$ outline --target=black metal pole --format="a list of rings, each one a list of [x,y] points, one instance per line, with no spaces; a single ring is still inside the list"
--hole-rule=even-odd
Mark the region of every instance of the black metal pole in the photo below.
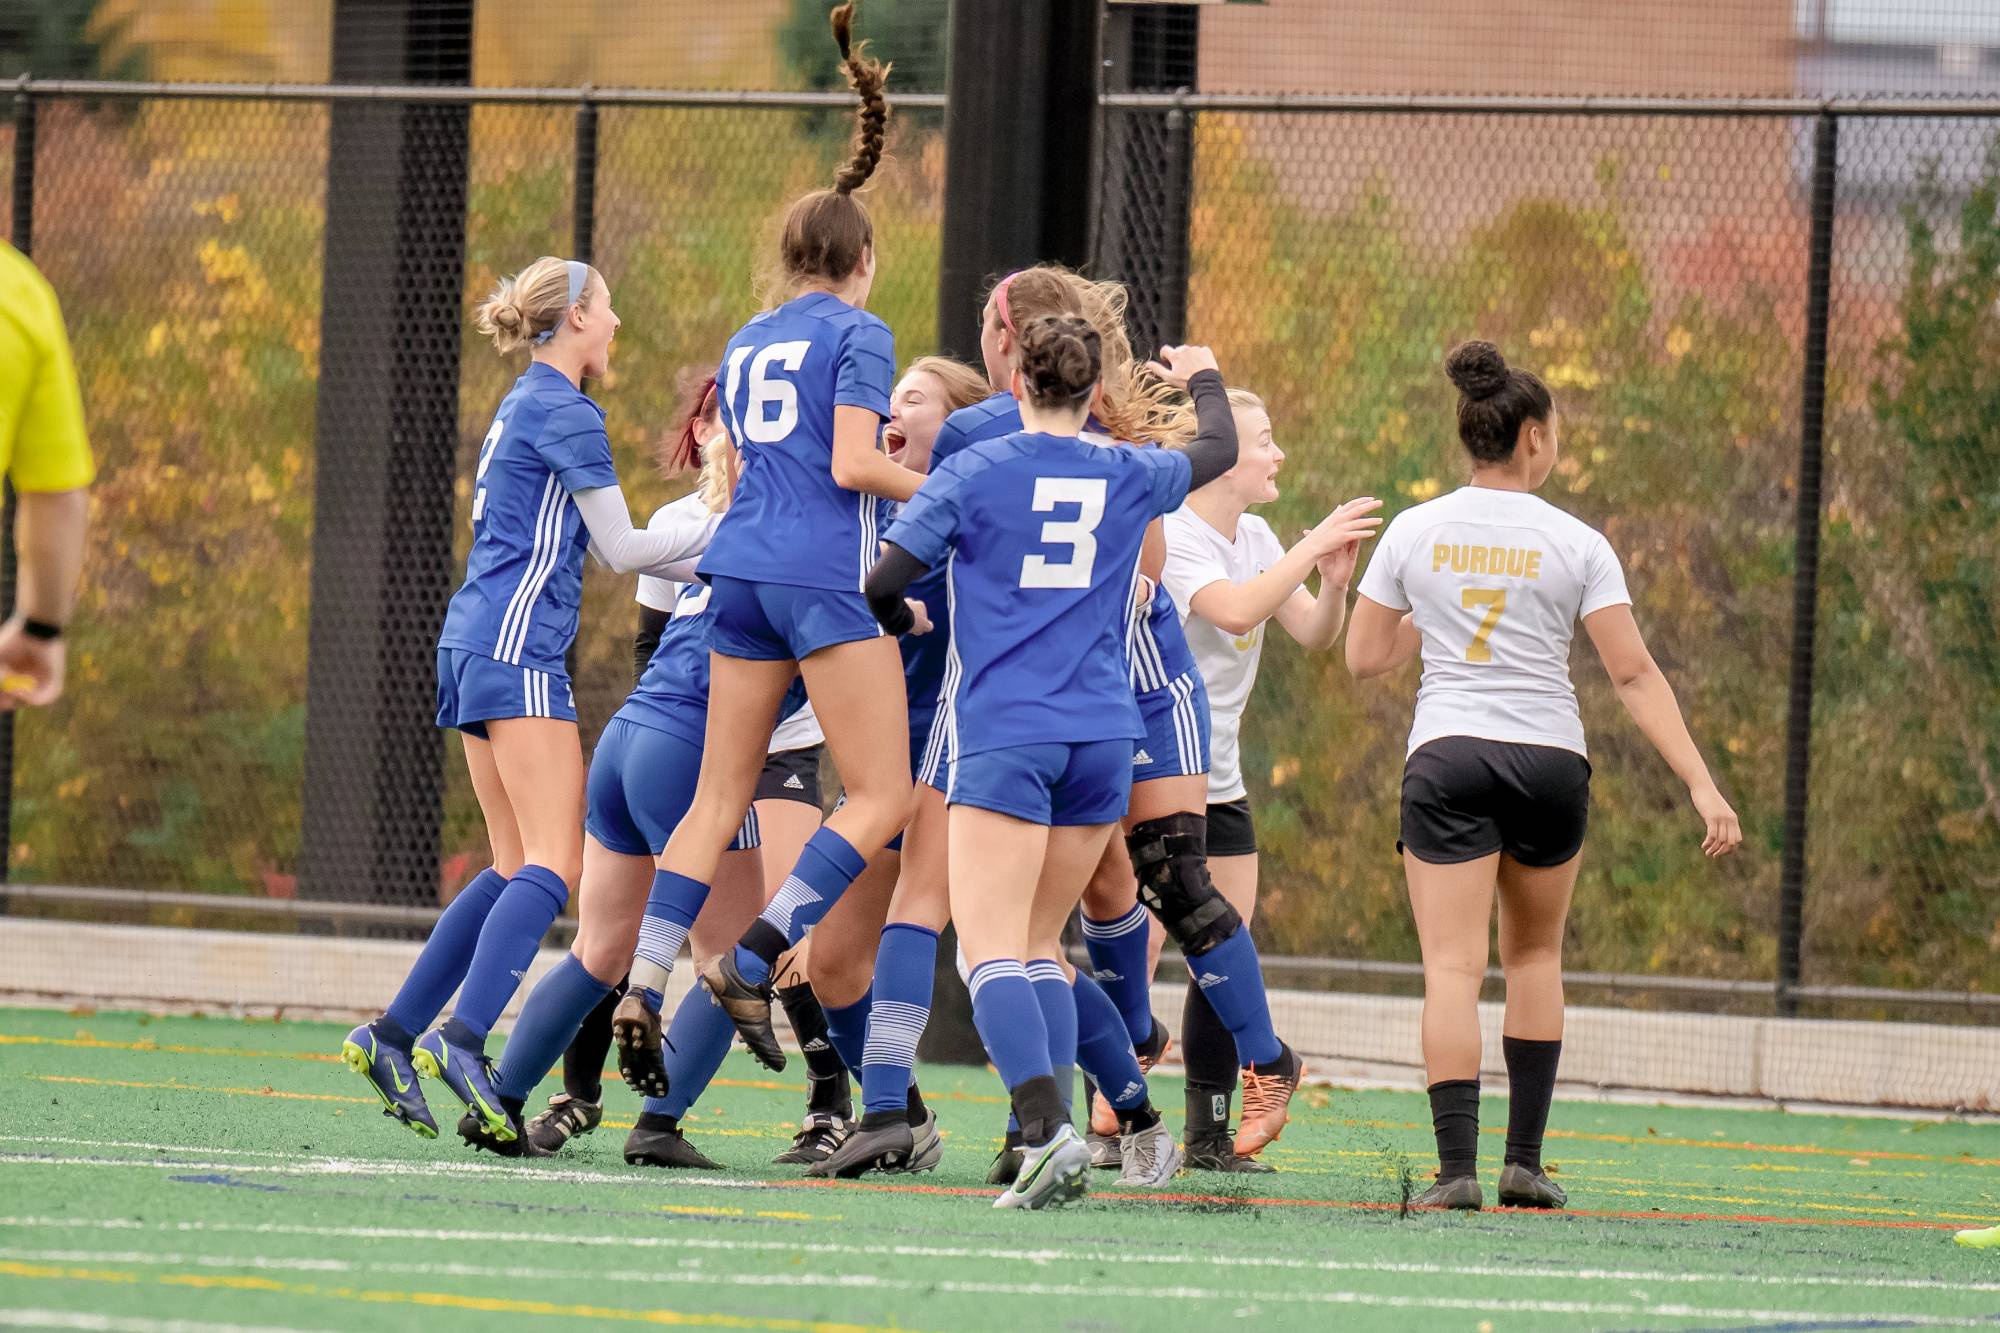
[[[1793,1017],[1799,1008],[1795,991],[1802,977],[1802,942],[1810,789],[1809,778],[1822,511],[1821,484],[1828,331],[1837,165],[1838,118],[1824,113],[1815,122],[1802,397],[1802,423],[1796,512],[1793,629],[1788,689],[1787,751],[1778,933],[1777,1012]]]
[[[585,101],[579,105],[576,115],[572,253],[571,257],[586,264],[594,264],[594,235],[599,155],[598,144],[599,112],[595,102]]]
[[[37,144],[37,102],[24,92],[17,95],[14,106],[14,134],[11,189],[11,244],[25,255],[32,250]],[[14,713],[0,714],[0,883],[11,878],[11,828],[15,738]],[[10,611],[15,601],[17,572],[14,533],[17,501],[10,481],[4,484],[4,500],[0,500],[0,607]]]
[[[1103,132],[1102,211],[1096,249],[1096,265],[1102,276],[1119,280],[1128,287],[1131,335],[1142,355],[1184,338],[1190,262],[1190,225],[1193,182],[1193,114],[1176,108],[1164,110],[1121,110],[1106,112]],[[1104,38],[1104,74],[1108,91],[1162,93],[1195,90],[1198,64],[1199,16],[1197,7],[1180,4],[1111,5]]]

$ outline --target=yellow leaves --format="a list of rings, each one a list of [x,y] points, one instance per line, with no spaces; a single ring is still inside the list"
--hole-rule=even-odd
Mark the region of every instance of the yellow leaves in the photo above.
[[[60,800],[72,800],[81,796],[89,786],[89,775],[79,775],[57,785],[56,794]]]
[[[1434,477],[1427,477],[1414,482],[1398,483],[1398,489],[1418,502],[1430,500],[1440,494],[1443,488],[1442,480]]]
[[[253,465],[244,472],[243,477],[251,502],[258,504],[270,503],[278,493],[276,488],[261,466]]]
[[[145,354],[150,358],[158,356],[165,346],[168,331],[165,321],[155,322],[149,331],[145,343]]]
[[[211,239],[203,242],[198,253],[198,258],[203,270],[205,280],[212,285],[246,279],[256,268],[246,249],[239,245],[224,245]]]
[[[197,216],[215,217],[226,225],[235,223],[241,215],[241,198],[234,192],[227,192],[211,200],[197,201],[193,206],[193,210]]]
[[[1302,760],[1295,756],[1287,756],[1276,762],[1272,767],[1270,781],[1274,788],[1283,786],[1298,777],[1302,770]]]
[[[1677,325],[1670,329],[1667,335],[1665,345],[1669,357],[1677,363],[1685,358],[1693,347],[1693,335],[1686,329]]]
[[[1725,740],[1724,747],[1731,755],[1740,756],[1748,750],[1748,744],[1745,738],[1739,735],[1732,735]]]

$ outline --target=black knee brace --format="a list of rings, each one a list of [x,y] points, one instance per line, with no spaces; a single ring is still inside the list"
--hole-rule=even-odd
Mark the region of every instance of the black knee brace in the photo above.
[[[1213,885],[1206,863],[1206,817],[1198,814],[1179,813],[1141,823],[1126,839],[1141,898],[1188,957],[1203,954],[1230,936],[1242,925],[1241,917]]]

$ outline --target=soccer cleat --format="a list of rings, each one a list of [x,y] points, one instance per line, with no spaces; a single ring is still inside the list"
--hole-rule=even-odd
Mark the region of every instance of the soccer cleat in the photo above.
[[[592,1132],[602,1123],[603,1105],[562,1093],[551,1098],[548,1107],[528,1122],[525,1128],[529,1139],[539,1155],[552,1155],[561,1149],[571,1138]]]
[[[408,1053],[380,1039],[372,1022],[355,1028],[343,1043],[341,1055],[346,1066],[365,1078],[384,1103],[383,1114],[399,1121],[424,1138],[436,1138],[439,1129],[419,1089],[418,1076]]]
[[[613,1013],[612,1032],[620,1075],[631,1089],[642,1096],[665,1098],[669,1092],[669,1082],[664,1063],[663,1038],[660,1014],[649,1006],[640,990],[632,989],[620,1000]]]
[[[1011,1185],[1018,1176],[1026,1151],[1024,1146],[1010,1143],[1004,1145],[996,1155],[985,1178],[988,1185]]]
[[[1986,1228],[1961,1230],[1955,1233],[1954,1240],[1956,1244],[1972,1248],[2000,1248],[2000,1226]]]
[[[624,1146],[624,1157],[627,1164],[682,1169],[722,1170],[722,1165],[708,1158],[686,1140],[681,1129],[671,1117],[641,1112]]]
[[[759,1063],[774,1071],[783,1071],[787,1058],[777,1041],[771,1018],[771,987],[754,985],[743,978],[736,966],[733,951],[726,951],[708,961],[701,970],[701,978],[735,1025],[746,1046]]]
[[[1185,1146],[1184,1166],[1188,1169],[1224,1173],[1247,1174],[1271,1174],[1277,1172],[1275,1168],[1252,1157],[1238,1156],[1225,1130],[1187,1142]]]
[[[901,1168],[914,1151],[914,1133],[904,1118],[898,1113],[894,1118],[871,1127],[865,1123],[853,1131],[838,1150],[808,1169],[807,1174],[812,1177],[853,1179],[872,1171],[887,1172]]]
[[[1422,1193],[1409,1201],[1411,1207],[1453,1210],[1480,1210],[1483,1205],[1483,1195],[1477,1177],[1468,1175],[1455,1177],[1439,1176],[1431,1186]]]
[[[1567,1193],[1540,1169],[1533,1169],[1518,1163],[1505,1163],[1500,1171],[1498,1186],[1499,1206],[1547,1209],[1560,1209],[1566,1207]]]
[[[1145,1188],[1157,1188],[1170,1182],[1184,1161],[1183,1151],[1163,1122],[1156,1122],[1152,1127],[1125,1135],[1121,1142],[1122,1169],[1117,1183],[1122,1186]]]
[[[1045,1146],[1026,1149],[1017,1177],[994,1202],[994,1208],[1032,1210],[1069,1203],[1085,1196],[1090,1165],[1088,1150],[1073,1126],[1064,1123]]]
[[[1122,1164],[1122,1147],[1114,1112],[1111,1133],[1100,1132],[1097,1127],[1099,1123],[1095,1106],[1093,1106],[1091,1129],[1086,1138],[1086,1145],[1091,1155],[1093,1169],[1119,1169]]]
[[[507,1142],[516,1137],[517,1130],[504,1110],[496,1087],[494,1066],[481,1049],[452,1045],[440,1028],[426,1033],[413,1046],[411,1061],[419,1075],[439,1081],[483,1122],[488,1132],[498,1141]]]
[[[892,1169],[891,1173],[921,1173],[935,1170],[942,1160],[943,1145],[935,1111],[927,1108],[922,1125],[911,1127],[913,1146],[905,1164]]]
[[[537,1145],[516,1117],[510,1117],[510,1123],[515,1131],[515,1138],[503,1140],[489,1132],[479,1116],[469,1110],[460,1117],[457,1130],[462,1140],[476,1151],[489,1151],[503,1157],[534,1158],[552,1156],[553,1151]]]
[[[1282,1046],[1280,1057],[1261,1070],[1256,1065],[1242,1069],[1242,1114],[1234,1142],[1236,1155],[1251,1157],[1279,1138],[1288,1120],[1290,1102],[1305,1072],[1304,1064],[1289,1046]]]
[[[826,1112],[808,1112],[790,1148],[773,1159],[774,1164],[793,1164],[811,1166],[825,1162],[849,1139],[853,1131],[853,1124],[844,1117]]]

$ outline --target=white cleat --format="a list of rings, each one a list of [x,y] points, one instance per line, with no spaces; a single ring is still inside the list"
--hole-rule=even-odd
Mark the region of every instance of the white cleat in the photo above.
[[[1117,1183],[1122,1187],[1157,1188],[1168,1184],[1178,1172],[1184,1160],[1182,1147],[1163,1122],[1156,1122],[1151,1128],[1124,1135],[1121,1140],[1122,1169]]]
[[[1072,1126],[1064,1124],[1046,1146],[1028,1149],[1015,1181],[993,1203],[996,1208],[1033,1210],[1072,1202],[1086,1194],[1090,1159],[1088,1148]]]

